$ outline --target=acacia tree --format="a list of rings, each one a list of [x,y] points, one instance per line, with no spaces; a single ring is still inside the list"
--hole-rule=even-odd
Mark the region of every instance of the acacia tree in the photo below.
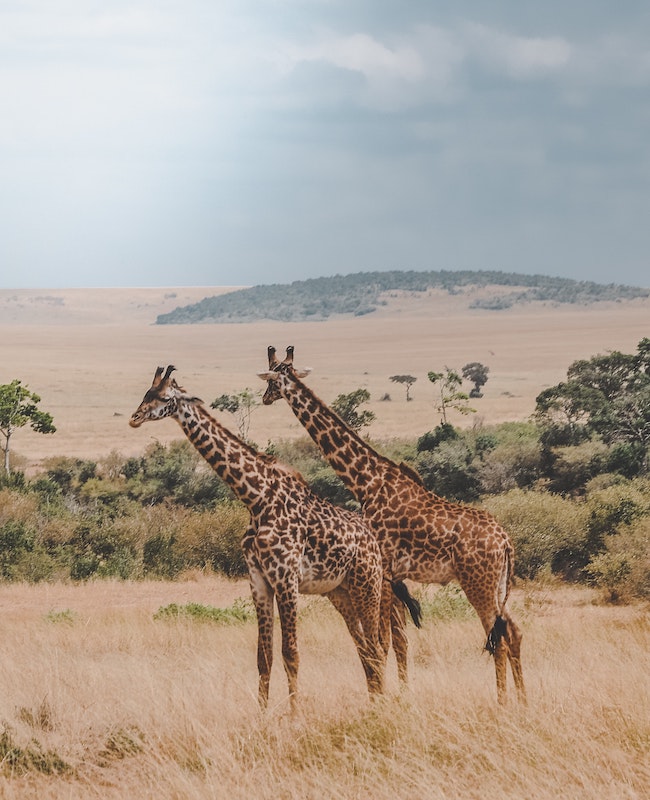
[[[236,394],[224,394],[212,401],[211,407],[223,411],[234,414],[240,437],[247,442],[251,418],[254,409],[260,405],[259,392],[254,392],[248,387]]]
[[[413,376],[409,375],[393,375],[395,376],[390,376],[389,380],[392,382],[399,383],[405,385],[406,391],[406,398],[407,402],[411,400],[410,391],[411,386],[416,382],[417,378]]]
[[[648,452],[650,448],[650,338],[644,338],[639,342],[636,354],[626,354],[616,351],[572,363],[568,369],[566,381],[542,391],[536,400],[536,417],[553,434],[556,441],[561,441],[563,430],[567,432],[566,443],[573,444],[581,437],[596,433],[608,444],[623,444],[633,451],[640,471],[648,471]]]
[[[474,384],[474,388],[470,391],[469,398],[478,398],[482,397],[482,393],[481,389],[488,380],[489,367],[479,362],[470,362],[462,367],[462,376]]]
[[[11,383],[0,385],[0,434],[3,440],[2,448],[4,455],[4,468],[7,476],[10,472],[10,453],[11,439],[16,429],[23,427],[28,424],[35,431],[39,433],[54,433],[56,429],[51,414],[39,410],[37,406],[41,399],[38,395],[32,392],[18,379],[14,379]]]
[[[368,426],[375,420],[376,416],[374,412],[367,410],[359,411],[359,406],[370,400],[370,394],[367,389],[360,388],[352,392],[338,395],[332,403],[332,408],[335,412],[349,427],[358,432],[363,428]]]
[[[441,415],[441,425],[448,424],[447,411],[452,409],[464,415],[475,413],[475,409],[471,408],[468,404],[469,396],[458,388],[462,385],[462,377],[456,372],[445,365],[445,372],[440,373],[431,371],[428,374],[428,379],[435,385],[437,385],[439,392],[436,409]]]

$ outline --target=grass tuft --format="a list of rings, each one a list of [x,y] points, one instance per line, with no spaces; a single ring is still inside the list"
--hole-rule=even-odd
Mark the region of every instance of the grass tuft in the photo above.
[[[49,775],[60,775],[70,773],[72,769],[57,753],[51,750],[44,750],[36,739],[32,739],[27,746],[21,746],[16,743],[13,732],[10,727],[5,726],[0,734],[0,763],[3,772],[11,776],[18,775],[23,775],[30,772],[38,772]]]
[[[229,624],[244,623],[256,618],[252,602],[241,599],[235,601],[230,607],[222,608],[195,603],[190,603],[183,605],[173,603],[160,608],[154,615],[154,620],[187,619],[202,622],[214,622],[220,624]]]

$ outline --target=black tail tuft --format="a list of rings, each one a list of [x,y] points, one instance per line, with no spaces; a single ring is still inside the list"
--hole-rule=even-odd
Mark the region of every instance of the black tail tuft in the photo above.
[[[498,615],[493,627],[488,636],[485,648],[491,655],[494,655],[501,640],[507,632],[507,621],[502,617]]]
[[[417,628],[421,628],[422,614],[421,605],[409,592],[407,587],[403,581],[392,581],[391,585],[394,593],[403,604],[408,608],[414,623]]]

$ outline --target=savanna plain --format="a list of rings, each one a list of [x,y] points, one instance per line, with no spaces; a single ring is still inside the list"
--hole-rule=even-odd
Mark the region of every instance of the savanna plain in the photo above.
[[[606,606],[591,589],[519,581],[512,595],[512,610],[524,632],[523,657],[529,704],[496,705],[493,668],[476,615],[445,589],[448,604],[440,609],[436,587],[412,587],[431,608],[420,631],[410,625],[410,683],[400,687],[391,655],[385,697],[371,704],[355,650],[339,617],[322,598],[301,598],[299,628],[301,699],[296,713],[291,713],[277,640],[269,710],[262,714],[257,706],[256,627],[253,615],[227,622],[160,613],[172,604],[224,608],[247,606],[248,582],[195,572],[174,581],[98,581],[0,585],[2,648],[0,652],[0,796],[8,798],[478,798],[644,798],[650,790],[650,619],[645,605]],[[27,472],[53,454],[98,459],[113,451],[140,454],[154,436],[163,442],[181,438],[174,423],[132,431],[126,422],[151,382],[155,366],[175,363],[181,383],[208,402],[222,394],[257,387],[255,373],[265,368],[266,345],[296,345],[296,360],[315,368],[310,382],[325,401],[361,386],[370,390],[374,437],[417,436],[438,424],[427,372],[479,360],[491,368],[478,413],[486,423],[527,419],[537,393],[562,380],[571,361],[615,349],[630,353],[648,332],[648,301],[577,308],[529,307],[497,313],[468,310],[461,297],[394,298],[374,316],[309,323],[264,322],[242,325],[155,326],[155,315],[219,291],[212,288],[173,289],[0,291],[0,383],[19,378],[42,398],[42,407],[53,415],[58,433],[46,436],[21,430],[13,443]],[[250,435],[259,444],[303,435],[288,408],[281,403],[254,411]],[[409,405],[389,376],[406,373],[418,376]]]

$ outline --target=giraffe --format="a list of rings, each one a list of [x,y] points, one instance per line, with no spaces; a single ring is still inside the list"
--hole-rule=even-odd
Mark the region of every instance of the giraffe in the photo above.
[[[268,347],[269,370],[257,374],[268,383],[262,402],[267,406],[283,397],[335,471],[360,503],[363,515],[377,536],[381,549],[385,574],[394,582],[408,578],[420,582],[445,584],[456,579],[475,609],[487,636],[485,647],[494,658],[498,701],[505,704],[507,664],[509,660],[519,699],[526,701],[521,658],[521,633],[507,606],[514,564],[514,550],[507,533],[489,513],[480,509],[447,501],[424,488],[417,473],[405,464],[398,464],[381,455],[342,421],[302,380],[311,370],[297,370],[293,364],[294,348],[289,346],[284,361],[277,359],[275,348]],[[392,601],[384,580],[380,626],[385,628],[388,604]],[[386,636],[385,630],[380,632],[380,638]]]
[[[385,659],[378,637],[382,574],[381,557],[377,542],[358,513],[339,508],[315,495],[297,472],[255,449],[225,428],[209,413],[201,400],[187,393],[170,375],[176,367],[156,368],[152,384],[128,423],[135,429],[145,422],[171,417],[176,420],[191,443],[248,509],[251,521],[242,541],[258,623],[257,663],[259,676],[258,699],[262,708],[267,708],[273,653],[274,598],[277,604],[282,634],[282,652],[292,707],[296,708],[298,688],[297,604],[298,594],[321,594],[328,598],[343,617],[357,649],[366,676],[367,688],[372,698],[383,691]]]

